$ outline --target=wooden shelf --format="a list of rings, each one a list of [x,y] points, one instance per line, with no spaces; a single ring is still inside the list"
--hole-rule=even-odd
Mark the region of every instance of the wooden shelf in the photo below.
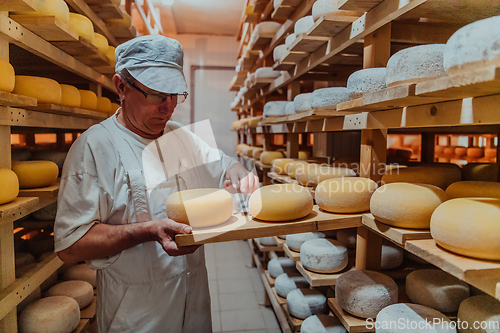
[[[284,298],[278,295],[275,289],[275,287],[272,287],[272,291],[274,295],[274,296],[280,305],[281,306],[286,305],[287,303],[287,302],[286,298]]]
[[[315,23],[308,33],[308,36],[314,37],[315,36],[323,37],[328,36],[332,37],[336,35],[343,30],[349,25],[356,21],[361,15],[361,13],[358,15],[353,16],[341,15],[337,15],[331,14],[320,17]]]
[[[342,274],[349,271],[354,269],[354,258],[350,258],[349,262],[346,268],[341,271],[337,273],[316,273],[308,270],[304,267],[300,261],[296,261],[296,267],[303,277],[307,280],[311,287],[330,286],[334,286],[338,277]]]
[[[275,284],[275,278],[274,278],[269,274],[268,270],[265,270],[264,273],[267,280],[270,286],[274,286]]]
[[[96,311],[97,301],[97,297],[95,294],[92,301],[86,308],[81,309],[80,314],[80,318],[85,319],[92,319],[95,317]]]
[[[62,21],[58,18],[54,16],[43,16],[21,15],[12,15],[9,17],[42,38],[48,41],[78,41],[79,37],[77,32],[67,24]]]
[[[65,115],[69,115],[77,117],[96,119],[102,120],[108,118],[110,115],[107,113],[97,111],[89,110],[78,108],[70,107],[54,104],[42,104],[40,103],[36,106],[30,106],[25,109],[42,112],[58,114]]]
[[[37,104],[37,99],[27,96],[9,93],[1,91],[0,92],[0,105],[5,106],[25,107],[32,106],[36,106]]]
[[[282,239],[277,236],[273,236],[273,237],[277,243],[277,244],[283,248],[283,245],[286,244],[286,240]]]
[[[128,27],[117,25],[109,24],[108,22],[107,26],[110,32],[115,38],[124,39],[130,39],[136,37],[137,32],[135,28],[133,27]]]
[[[100,3],[102,4],[89,4],[90,9],[102,20],[105,21],[111,19],[123,19],[123,14],[119,7],[119,6],[116,5],[112,3],[107,3],[109,4]]]
[[[364,332],[374,332],[374,326],[373,329],[368,329],[366,319],[353,316],[343,310],[338,304],[335,298],[329,298],[328,303],[331,309],[349,333]]]
[[[86,333],[90,325],[90,320],[88,319],[80,319],[79,325],[77,327],[72,333]]]
[[[272,246],[262,245],[260,242],[259,238],[254,238],[254,241],[259,251],[263,252],[278,251],[283,251],[282,246],[276,245],[277,246]]]
[[[38,9],[37,0],[2,0],[2,2],[0,2],[0,11],[35,11]]]
[[[331,37],[315,36],[308,36],[307,33],[301,33],[303,34],[297,35],[295,39],[290,46],[290,52],[312,53],[317,50],[321,46],[326,44]]]
[[[26,189],[20,189],[18,196],[19,197],[29,197],[50,198],[57,198],[59,192],[60,184],[60,180],[58,179],[54,184],[44,187],[40,188]]]
[[[300,329],[302,324],[304,320],[297,318],[291,315],[288,310],[287,305],[288,304],[282,304],[281,306],[286,315],[288,321],[293,332],[300,332]]]
[[[283,251],[284,251],[286,256],[293,261],[296,262],[300,261],[300,253],[290,249],[286,243],[286,241],[284,245],[283,243]]]
[[[27,215],[31,213],[36,210],[40,201],[38,197],[19,197],[10,202],[0,205],[0,224],[7,222],[11,222]]]

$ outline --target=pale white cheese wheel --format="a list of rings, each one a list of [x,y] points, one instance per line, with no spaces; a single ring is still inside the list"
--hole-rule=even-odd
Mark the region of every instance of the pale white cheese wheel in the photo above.
[[[388,87],[408,83],[416,83],[445,76],[447,75],[443,65],[443,53],[445,48],[445,44],[429,44],[416,46],[404,49],[397,52],[391,56],[387,64],[386,81]]]
[[[347,88],[349,93],[349,97],[353,99],[361,97],[366,93],[381,90],[387,87],[386,82],[386,68],[369,68],[365,69],[359,70],[350,75],[347,82]]]
[[[313,4],[312,11],[312,16],[315,22],[317,20],[324,15],[327,14],[338,11],[339,10],[337,1],[327,0],[318,0]]]
[[[387,270],[394,269],[398,267],[403,263],[404,257],[404,250],[398,246],[395,245],[388,241],[384,241],[381,251],[381,270]]]
[[[280,158],[278,159],[274,159],[272,165],[272,169],[275,173],[283,175],[285,175],[287,174],[286,170],[288,169],[288,165],[296,160],[292,159],[293,158]]]
[[[285,44],[283,44],[275,47],[273,51],[273,60],[276,62],[280,61],[286,56],[288,52],[287,47]]]
[[[309,164],[302,167],[300,167],[296,168],[295,173],[295,178],[300,185],[309,186],[312,184],[309,181],[309,174],[311,171],[316,169],[322,167],[321,165],[317,164]]]
[[[489,181],[496,182],[498,173],[498,167],[496,163],[469,163],[465,165],[461,168],[462,175],[462,179],[465,181],[471,180],[472,181]]]
[[[296,264],[290,259],[286,257],[277,257],[270,260],[267,267],[269,273],[273,278],[277,278],[280,275],[286,273],[292,274],[297,273]]]
[[[444,190],[451,184],[461,180],[461,173],[460,169],[457,165],[447,164],[441,165],[438,164],[434,165],[428,165],[395,169],[390,170],[385,173],[382,178],[382,183],[386,184],[389,183],[397,182],[420,183],[434,185]]]
[[[353,270],[342,274],[337,279],[335,287],[335,293],[337,302],[342,309],[355,316],[366,318],[375,318],[379,311],[389,305],[397,303],[398,299],[398,287],[395,281],[386,275],[378,272],[365,270]]]
[[[405,290],[407,295],[412,302],[426,306],[442,312],[449,313],[457,311],[461,302],[469,297],[470,290],[468,284],[449,274],[439,269],[420,269],[414,271],[407,275],[406,279]]]
[[[497,326],[500,321],[500,302],[491,296],[487,295],[476,295],[478,296],[473,296],[466,299],[461,303],[458,310],[457,319],[461,321],[467,328],[460,329],[460,333],[499,333],[500,331]],[[474,322],[484,325],[481,329],[474,329]]]
[[[53,286],[46,292],[46,296],[67,296],[72,298],[76,300],[78,304],[80,309],[82,309],[89,305],[93,301],[94,293],[93,286],[89,283],[85,281],[76,280],[67,281],[61,282]]]
[[[337,213],[352,213],[368,211],[370,207],[370,198],[378,186],[376,182],[368,178],[356,177],[342,177],[338,178],[327,179],[318,184],[315,190],[315,201],[320,208],[326,211]]]
[[[282,25],[280,23],[272,21],[265,21],[256,25],[254,31],[255,31],[259,34],[270,34],[275,33],[280,29]]]
[[[294,103],[295,113],[307,112],[308,111],[312,110],[310,101],[312,93],[301,93],[303,94],[298,94],[294,99]]]
[[[412,333],[416,332],[423,333],[456,333],[455,325],[448,317],[436,310],[419,304],[403,303],[399,303],[388,306],[380,311],[376,317],[376,321],[374,324],[376,333]],[[434,321],[437,324],[433,325]]]
[[[268,102],[264,105],[263,116],[264,117],[280,116],[284,116],[287,114],[286,113],[285,109],[288,102],[289,101],[272,101]]]
[[[346,246],[351,249],[355,249],[356,248],[357,236],[357,228],[349,228],[347,229],[342,229],[338,230],[336,234],[337,240]]]
[[[373,194],[370,201],[370,210],[377,220],[383,223],[396,227],[416,229],[425,229],[429,228],[431,216],[436,208],[449,198],[444,191],[436,186],[423,184],[397,183],[391,183],[379,187]]]
[[[286,115],[291,115],[296,113],[295,110],[295,103],[292,101],[291,101],[286,105],[285,110]]]
[[[288,35],[285,39],[285,44],[288,50],[289,48],[290,50],[291,45],[292,45],[296,38],[296,34],[294,33],[292,33]]]
[[[262,151],[260,155],[260,162],[265,165],[272,165],[272,164],[275,159],[279,159],[284,157],[283,153],[278,151]]]
[[[311,213],[313,206],[313,200],[309,191],[302,186],[295,184],[275,184],[262,187],[258,189],[250,196],[249,203],[249,210],[251,215],[255,218],[267,221],[284,221],[295,220],[306,216]]]
[[[432,215],[430,226],[431,234],[437,244],[450,251],[458,254],[475,258],[491,260],[500,260],[500,243],[499,239],[500,231],[500,199],[494,198],[456,198],[448,201],[442,204],[436,209]]]
[[[299,272],[295,273],[289,272],[287,273],[283,273],[276,277],[275,282],[275,289],[277,294],[282,297],[286,298],[289,292],[298,288],[305,288],[309,287],[309,283]]]
[[[324,238],[320,238],[316,239],[312,239],[304,242],[300,248],[300,259],[303,266],[308,270],[319,273],[335,273],[344,269],[348,263],[348,257],[347,248],[341,243],[335,240]]]
[[[264,246],[276,246],[277,244],[276,240],[272,237],[260,237],[259,240],[260,244]]]
[[[310,186],[316,187],[320,183],[325,180],[328,179],[343,177],[355,177],[356,175],[355,171],[349,168],[337,167],[332,167],[324,166],[322,167],[310,169],[308,179]]]
[[[295,317],[301,319],[305,319],[313,315],[324,314],[328,312],[327,300],[325,296],[320,292],[314,289],[304,288],[299,288],[289,292],[287,296],[287,307],[290,314]]]
[[[486,19],[480,20],[465,26],[456,31],[447,41],[443,60],[446,71],[452,75],[457,74],[485,66],[496,66],[500,65],[500,49],[498,46],[500,42],[500,37],[497,29],[500,25],[500,16],[495,16]]]
[[[95,289],[96,285],[96,271],[92,269],[86,264],[78,264],[67,269],[64,273],[63,277],[65,281],[72,280],[80,280],[85,281],[91,284]]]
[[[258,68],[255,72],[255,79],[262,78],[270,78],[274,79],[279,77],[282,74],[280,73],[282,72],[273,70],[272,67],[260,67],[262,68]]]
[[[297,169],[301,169],[299,170],[306,168],[304,167],[310,164],[306,161],[302,160],[297,160],[299,161],[294,161],[289,163],[286,170],[287,174],[292,178],[295,178],[295,173]]]
[[[72,298],[65,296],[53,296],[40,299],[27,306],[21,313],[19,321],[19,333],[69,333],[76,329],[80,320],[80,309],[77,302]]]
[[[314,20],[312,16],[313,15],[308,15],[301,18],[297,20],[294,26],[294,32],[297,36],[298,35],[302,33],[307,33],[311,28],[314,24]]]
[[[321,238],[325,238],[325,234],[321,232],[307,232],[305,233],[301,233],[286,235],[286,243],[288,247],[292,250],[299,252],[302,245],[302,244],[308,240],[316,239]]]
[[[310,103],[311,107],[313,108],[331,107],[335,107],[339,103],[344,102],[349,100],[349,93],[346,87],[333,87],[329,88],[323,88],[314,90],[311,96]]]
[[[232,216],[233,206],[232,198],[230,193],[224,189],[217,189],[204,188],[198,189],[185,190],[173,193],[167,199],[166,203],[167,217],[178,222],[187,224],[194,228],[209,227],[221,224],[228,220]]]
[[[446,193],[452,198],[475,197],[479,197],[500,198],[500,183],[496,182],[480,181],[461,181],[450,184],[446,190]]]
[[[323,314],[324,315],[314,315],[307,318],[303,321],[299,331],[302,333],[346,333],[348,332],[337,317]]]

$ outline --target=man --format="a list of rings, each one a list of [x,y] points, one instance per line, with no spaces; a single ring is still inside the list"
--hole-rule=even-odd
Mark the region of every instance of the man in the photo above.
[[[62,175],[55,226],[55,250],[63,261],[73,263],[85,260],[97,271],[97,322],[99,332],[211,332],[210,302],[203,246],[178,247],[174,241],[175,234],[190,233],[192,228],[166,218],[165,200],[172,193],[186,188],[207,187],[219,187],[251,193],[258,187],[258,178],[234,160],[218,150],[211,148],[192,133],[169,121],[177,104],[186,98],[186,85],[183,73],[183,51],[178,41],[162,36],[154,35],[135,38],[116,47],[116,75],[112,78],[122,104],[115,115],[88,129],[76,140],[67,156]],[[164,182],[151,189],[145,183],[142,153],[148,145],[157,143],[163,134],[168,134],[168,146],[161,150],[165,165],[170,165],[169,175]]]

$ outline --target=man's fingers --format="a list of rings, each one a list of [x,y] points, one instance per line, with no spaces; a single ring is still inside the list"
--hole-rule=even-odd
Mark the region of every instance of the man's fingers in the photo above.
[[[166,219],[164,220],[168,222],[167,223],[165,227],[165,232],[169,234],[188,234],[192,232],[192,228],[190,226],[183,223],[180,223],[170,219]]]

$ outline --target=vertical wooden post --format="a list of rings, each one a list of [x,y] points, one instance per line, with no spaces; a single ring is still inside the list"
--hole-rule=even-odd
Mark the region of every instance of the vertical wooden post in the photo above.
[[[355,263],[355,268],[358,270],[363,270],[363,269],[379,271],[380,270],[381,264],[382,237],[374,233],[365,227],[362,226],[357,228],[356,258]]]
[[[385,67],[390,57],[391,43],[391,23],[389,23],[370,34],[365,37],[364,40],[363,68]]]
[[[298,81],[294,81],[287,85],[287,100],[289,101],[293,101],[296,95],[300,94],[300,82]]]
[[[423,132],[421,135],[421,162],[427,163],[431,163],[434,162],[434,153],[435,141],[435,137],[434,133],[428,132]]]
[[[299,149],[298,140],[299,134],[297,133],[287,133],[286,136],[286,149],[287,149],[286,153],[286,157],[289,158],[298,158],[298,153]]]
[[[362,130],[361,135],[360,169],[360,176],[363,177],[370,178],[378,183],[380,183],[382,176],[385,172],[387,139],[387,129],[374,129],[372,130]]]

